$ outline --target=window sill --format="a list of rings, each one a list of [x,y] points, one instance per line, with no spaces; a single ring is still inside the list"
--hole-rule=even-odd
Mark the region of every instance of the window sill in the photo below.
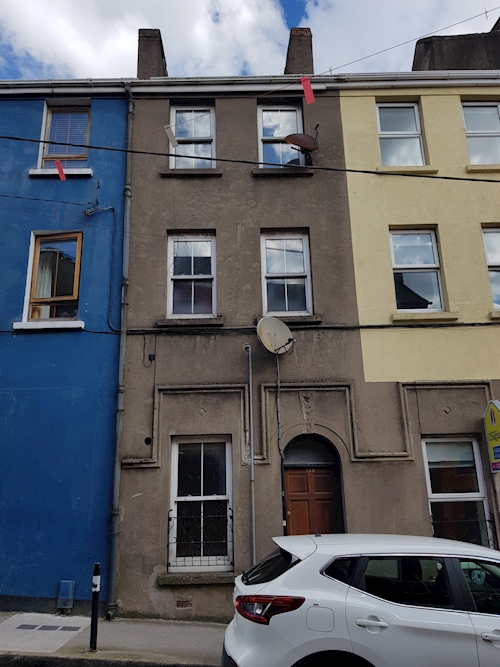
[[[485,173],[500,172],[500,164],[481,164],[479,165],[466,165],[466,173]]]
[[[174,319],[176,318],[159,320],[155,323],[157,327],[165,328],[172,327],[170,328],[193,327],[224,327],[224,317],[208,317],[206,318],[190,318]]]
[[[489,318],[492,320],[500,320],[500,310],[494,310],[496,311],[491,311],[489,314]]]
[[[377,173],[399,174],[397,173],[406,174],[434,174],[438,173],[438,169],[429,165],[423,165],[419,166],[415,165],[416,166],[398,166],[400,167],[392,166],[381,166],[376,168]]]
[[[86,322],[77,320],[62,320],[60,321],[38,321],[16,322],[13,323],[13,329],[18,330],[83,330]]]
[[[187,178],[210,177],[222,177],[222,171],[218,169],[212,169],[208,168],[206,169],[174,169],[170,170],[160,171],[160,176],[163,178]]]
[[[398,311],[392,314],[391,319],[392,322],[407,322],[430,321],[428,322],[437,321],[455,321],[459,319],[459,313],[455,312],[444,312],[440,311],[430,312]]]
[[[297,167],[288,167],[266,168],[267,167],[253,169],[252,173],[254,177],[313,177],[314,171],[305,167],[299,166]]]
[[[310,325],[312,326],[321,324],[323,320],[321,317],[312,315],[287,315],[280,313],[282,314],[267,314],[261,317],[275,317],[280,320],[287,324],[294,325]]]
[[[234,585],[234,580],[237,575],[233,572],[211,572],[197,573],[187,572],[185,573],[164,573],[158,576],[157,582],[158,586],[169,586],[167,587],[181,586],[227,584]]]
[[[89,168],[63,168],[65,176],[70,177],[93,177],[93,169]],[[30,169],[28,173],[30,177],[58,177],[59,179],[59,174],[58,170],[54,168],[48,169]]]

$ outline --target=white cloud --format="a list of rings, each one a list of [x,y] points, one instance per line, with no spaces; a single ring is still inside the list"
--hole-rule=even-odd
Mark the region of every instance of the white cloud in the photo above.
[[[288,34],[280,0],[123,0],[0,0],[0,25],[3,41],[9,42],[18,55],[29,54],[44,67],[62,77],[90,78],[135,76],[137,63],[137,36],[139,28],[160,28],[170,76],[210,76],[246,74],[282,74],[284,66]],[[301,24],[312,28],[315,57],[315,71],[319,73],[396,44],[484,11],[484,0],[376,0],[306,0],[307,14]],[[407,71],[411,68],[414,42],[409,45],[346,67],[342,71]],[[448,30],[447,34],[490,30],[500,13],[497,9],[488,21],[483,17]]]
[[[175,76],[236,75],[243,69],[249,74],[282,73],[284,64],[283,54],[289,37],[279,0],[143,0],[139,3],[135,0],[26,0],[16,3],[11,0],[0,0],[1,27],[4,41],[9,41],[18,54],[27,53],[45,65],[52,65],[61,76],[71,75],[78,78],[117,77],[135,76],[137,64],[137,37],[139,28],[161,28],[169,74]]]

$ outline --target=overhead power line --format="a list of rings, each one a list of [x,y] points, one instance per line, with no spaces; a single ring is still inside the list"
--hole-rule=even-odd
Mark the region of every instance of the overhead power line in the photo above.
[[[376,175],[380,176],[418,178],[478,183],[500,183],[500,180],[492,179],[451,176],[443,176],[420,173],[409,173],[393,171],[389,172],[365,169],[356,169],[311,165],[305,167],[301,165],[283,165],[277,167],[276,163],[261,161],[215,157],[203,157],[204,161],[238,164],[244,164],[258,167],[262,165],[275,168],[286,167],[300,171],[307,170]],[[31,139],[6,135],[0,135],[0,139],[33,143],[47,143],[53,145],[59,145],[83,148],[99,151],[106,151],[158,157],[176,157],[175,153],[165,152],[146,151],[118,148],[110,146],[101,146],[64,142]],[[199,159],[198,156],[182,156],[192,159]]]

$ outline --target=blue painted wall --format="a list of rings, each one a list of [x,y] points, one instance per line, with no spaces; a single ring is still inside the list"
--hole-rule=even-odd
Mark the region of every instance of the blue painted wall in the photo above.
[[[125,154],[105,151],[89,151],[89,165],[94,171],[92,178],[36,178],[28,176],[28,169],[37,167],[38,144],[0,139],[0,196],[0,219],[0,596],[56,598],[60,579],[76,580],[75,600],[90,600],[93,562],[100,562],[103,576],[101,600],[107,597],[110,518],[115,437],[115,424],[119,337],[108,325],[108,307],[112,298],[111,322],[119,328]],[[83,231],[78,318],[85,321],[84,331],[12,331],[13,322],[21,321],[24,303],[31,231]],[[125,148],[127,105],[125,99],[106,99],[92,98],[90,144]],[[0,134],[40,139],[44,99],[0,99]],[[114,207],[116,215],[110,210],[85,217],[82,212],[98,196],[101,205]],[[113,242],[117,256],[112,276]]]

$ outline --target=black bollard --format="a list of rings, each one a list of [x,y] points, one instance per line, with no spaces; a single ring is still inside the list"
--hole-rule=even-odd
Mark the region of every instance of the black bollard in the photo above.
[[[90,650],[95,651],[97,650],[97,638],[98,616],[100,585],[100,563],[95,563],[93,568],[92,589],[92,602],[91,619],[90,642]]]

